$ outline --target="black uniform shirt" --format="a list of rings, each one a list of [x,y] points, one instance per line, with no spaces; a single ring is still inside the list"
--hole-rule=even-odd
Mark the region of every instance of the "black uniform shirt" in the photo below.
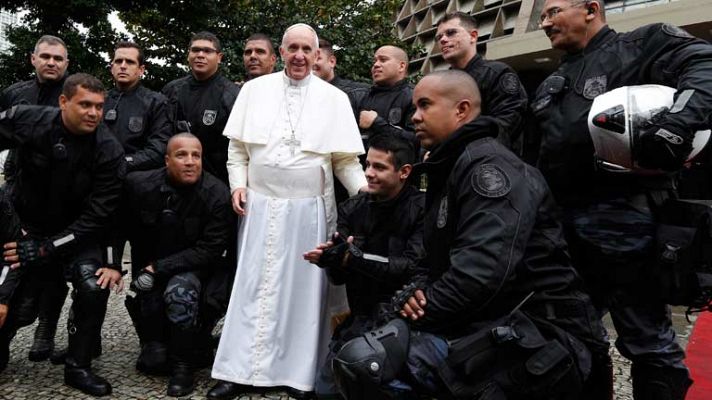
[[[463,69],[474,78],[479,88],[482,100],[481,109],[481,114],[495,118],[500,128],[498,139],[506,146],[510,148],[518,139],[521,133],[523,117],[527,107],[527,97],[526,92],[514,70],[506,64],[497,61],[485,60],[477,53]]]
[[[109,129],[101,123],[92,134],[78,135],[68,133],[62,122],[60,109],[55,108],[19,105],[0,113],[0,149],[14,148],[18,149],[18,170],[16,182],[12,189],[12,201],[24,228],[32,234],[53,239],[65,239],[72,243],[94,241],[107,225],[117,205],[125,172],[125,165],[123,149]]]
[[[597,33],[582,52],[564,56],[560,68],[539,86],[531,108],[536,117],[542,137],[538,163],[559,203],[570,197],[586,198],[610,190],[616,192],[671,187],[671,180],[666,177],[645,177],[606,173],[595,169],[593,146],[588,129],[587,116],[594,98],[598,95],[623,86],[647,84],[660,84],[677,88],[676,99],[686,90],[694,91],[679,112],[665,115],[663,123],[675,127],[677,133],[692,132],[710,127],[710,110],[712,106],[712,45],[672,25],[651,24],[627,33],[618,33],[606,27]]]
[[[164,158],[166,143],[174,131],[168,117],[168,108],[166,96],[143,87],[140,83],[126,92],[115,89],[110,90],[106,97],[104,108],[104,122],[114,133],[116,137],[122,145],[126,154],[127,167],[129,171],[158,168],[164,164]]]
[[[382,133],[390,133],[402,136],[417,145],[417,140],[414,133],[414,126],[411,118],[415,111],[412,101],[413,87],[407,80],[402,80],[394,85],[387,87],[374,85],[362,100],[359,106],[359,111],[369,110],[377,111],[378,115],[370,128],[366,130],[362,130],[362,137],[365,149],[368,150],[368,140],[371,136]]]
[[[169,114],[174,125],[175,134],[185,129],[183,125],[187,122],[191,133],[199,138],[203,147],[203,168],[228,185],[227,160],[227,151],[229,140],[222,134],[233,106],[239,92],[239,86],[218,73],[208,79],[203,81],[198,81],[191,75],[172,81],[165,86],[162,92],[169,100],[170,110]]]

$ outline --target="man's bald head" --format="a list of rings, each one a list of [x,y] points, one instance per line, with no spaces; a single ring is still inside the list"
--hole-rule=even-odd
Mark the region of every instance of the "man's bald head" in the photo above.
[[[391,86],[402,80],[407,76],[408,68],[408,57],[406,52],[402,49],[398,47],[390,45],[386,45],[379,48],[374,55],[374,62],[371,71],[374,84],[381,86]]]
[[[416,135],[425,149],[431,149],[448,138],[453,133],[462,126],[476,118],[480,113],[481,98],[477,84],[471,76],[465,72],[458,70],[435,71],[425,77],[416,85],[413,95],[413,102],[417,110],[412,118],[415,127]]]

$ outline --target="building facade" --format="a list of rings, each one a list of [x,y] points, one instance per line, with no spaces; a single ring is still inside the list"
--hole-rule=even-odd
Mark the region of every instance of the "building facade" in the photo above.
[[[454,11],[468,12],[478,20],[479,28],[478,52],[487,58],[503,61],[516,69],[527,87],[534,86],[555,69],[561,54],[551,48],[549,40],[537,25],[545,0],[405,0],[396,20],[396,28],[401,39],[405,42],[419,44],[424,51],[411,61],[410,71],[424,73],[449,67],[442,58],[435,42],[436,24],[444,14]],[[712,0],[609,0],[605,2],[608,24],[615,30],[623,32],[651,23],[664,22],[675,24],[706,40],[712,39]]]
[[[7,39],[6,32],[6,28],[11,25],[20,23],[19,17],[17,14],[13,13],[0,9],[0,52],[4,51],[9,48],[10,44]]]

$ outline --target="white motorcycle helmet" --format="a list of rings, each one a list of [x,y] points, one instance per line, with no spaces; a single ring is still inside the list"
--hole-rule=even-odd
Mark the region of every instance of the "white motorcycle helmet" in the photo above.
[[[650,120],[654,115],[672,109],[676,90],[667,86],[657,85],[642,85],[621,87],[597,96],[594,100],[588,115],[589,130],[595,151],[595,158],[599,168],[613,172],[645,174],[660,174],[664,171],[647,169],[640,167],[634,157],[635,151],[635,141],[642,122]],[[710,139],[710,130],[696,132],[693,142],[693,148],[687,159],[688,163],[698,155]]]

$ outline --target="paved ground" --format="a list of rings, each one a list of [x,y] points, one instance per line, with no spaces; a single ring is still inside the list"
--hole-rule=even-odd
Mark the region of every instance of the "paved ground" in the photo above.
[[[123,295],[112,294],[110,298],[109,311],[102,331],[103,345],[103,354],[94,364],[95,371],[105,377],[112,383],[114,390],[112,398],[119,399],[157,399],[166,398],[165,389],[167,378],[157,378],[141,375],[133,368],[138,354],[138,341],[128,316],[123,305]],[[40,399],[89,399],[93,397],[84,395],[78,391],[63,385],[63,368],[47,362],[33,363],[27,360],[27,356],[34,331],[34,325],[20,331],[13,343],[10,362],[6,371],[0,375],[0,399],[27,400]],[[629,363],[614,351],[616,399],[621,400],[632,400],[632,393],[628,371]],[[213,383],[207,369],[199,372],[197,388],[193,395],[185,398],[190,399],[204,399],[207,391]],[[681,342],[685,345],[691,332],[692,324],[687,323],[681,310],[675,310],[674,321]],[[66,313],[70,301],[66,302],[58,336],[58,346],[65,346],[67,334],[65,329]],[[244,396],[240,399],[288,399],[283,393],[274,392],[261,395]]]

